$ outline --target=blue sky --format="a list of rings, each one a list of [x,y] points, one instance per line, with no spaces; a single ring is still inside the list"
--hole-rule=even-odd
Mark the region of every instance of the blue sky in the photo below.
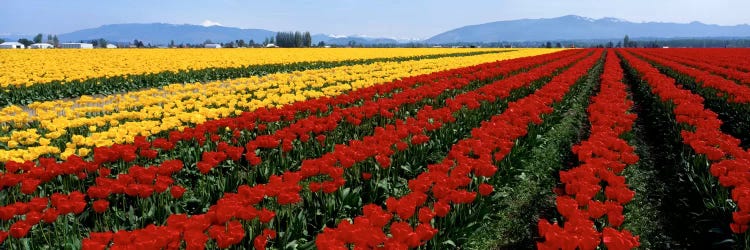
[[[636,22],[651,21],[686,23],[696,21],[712,24],[731,25],[750,23],[750,1],[743,0],[557,0],[508,1],[504,0],[453,1],[439,0],[268,0],[264,1],[230,0],[197,1],[191,0],[40,0],[23,1],[2,0],[0,11],[0,35],[9,34],[63,33],[115,23],[144,23],[159,22],[181,24],[219,24],[232,27],[269,29],[274,31],[297,30],[339,35],[359,34],[373,36],[403,38],[426,38],[448,30],[467,25],[496,21],[526,18],[545,18],[574,14],[593,18],[614,17]]]

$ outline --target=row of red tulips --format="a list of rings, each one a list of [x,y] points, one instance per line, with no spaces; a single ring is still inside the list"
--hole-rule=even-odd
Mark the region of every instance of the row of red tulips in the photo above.
[[[750,86],[739,84],[734,81],[725,78],[714,74],[709,71],[702,70],[686,66],[680,63],[661,57],[653,55],[645,51],[637,50],[631,50],[632,53],[661,65],[672,69],[681,74],[694,78],[696,82],[706,87],[712,88],[720,91],[727,95],[727,101],[735,103],[746,104],[750,103]]]
[[[714,64],[712,58],[687,58],[674,55],[677,53],[664,53],[664,51],[649,51],[643,51],[643,53],[648,53],[649,55],[659,57],[671,61],[686,65],[687,66],[706,71],[709,73],[717,75],[734,80],[746,85],[750,85],[750,72],[742,71],[737,69],[718,66]],[[691,55],[682,55],[686,57]]]
[[[449,105],[439,109],[423,108],[415,117],[399,122],[396,126],[390,125],[375,129],[375,133],[360,140],[351,141],[346,145],[335,145],[336,150],[317,158],[303,161],[299,171],[288,171],[281,175],[271,177],[269,183],[251,186],[240,186],[238,194],[226,194],[206,214],[190,216],[188,221],[203,220],[206,227],[194,228],[191,234],[180,230],[179,226],[173,226],[168,222],[166,226],[149,226],[147,230],[136,230],[129,233],[122,231],[113,234],[126,234],[130,237],[109,238],[103,237],[100,242],[93,238],[87,239],[85,244],[103,246],[113,241],[111,247],[120,246],[154,244],[165,246],[172,244],[180,244],[180,239],[187,240],[186,236],[198,232],[202,232],[212,226],[224,226],[236,220],[248,221],[258,217],[264,224],[274,217],[272,215],[264,220],[261,213],[254,207],[265,198],[269,199],[275,197],[278,204],[298,204],[301,200],[302,185],[309,180],[308,189],[314,192],[322,190],[326,193],[335,191],[345,183],[343,172],[355,164],[372,157],[389,157],[400,142],[411,139],[411,143],[424,143],[426,139],[417,139],[424,136],[425,130],[434,130],[440,127],[434,125],[456,121],[452,113],[464,108],[463,105]],[[529,77],[540,78],[544,76],[538,74],[544,72],[550,74],[552,70],[564,66],[564,63],[553,63],[543,67],[487,85],[475,91],[456,96],[454,100],[459,103],[467,103],[478,98],[493,101],[509,94],[511,89],[522,87],[529,83],[521,80]],[[160,230],[172,232],[159,235],[180,235],[183,237],[146,241],[131,242],[123,239],[131,239],[144,234],[151,230]],[[219,238],[214,237],[209,234],[211,238],[216,239],[221,247],[235,244],[245,236],[231,237],[232,241],[219,242]],[[322,182],[312,181],[327,175],[328,180]],[[387,164],[381,168],[389,168]],[[471,104],[465,107],[471,109]]]
[[[750,72],[750,63],[745,59],[750,55],[750,51],[740,48],[734,48],[730,49],[724,48],[689,49],[682,49],[678,48],[676,49],[660,50],[659,54],[671,55],[684,59],[709,63],[713,65],[743,72]]]
[[[634,164],[640,159],[634,152],[634,148],[620,137],[624,134],[630,132],[637,116],[628,112],[634,104],[627,98],[626,85],[622,83],[623,72],[616,54],[609,52],[601,79],[600,92],[593,98],[588,110],[591,132],[588,139],[573,147],[573,152],[577,155],[581,165],[560,173],[560,179],[564,186],[556,200],[557,209],[564,218],[564,227],[543,219],[539,221],[539,233],[546,240],[537,244],[538,249],[596,249],[603,241],[608,249],[631,249],[639,246],[638,237],[633,235],[626,229],[618,230],[624,220],[623,208],[636,194],[628,188],[625,178],[620,175],[626,166]]]
[[[737,205],[738,210],[732,213],[733,222],[730,226],[735,233],[743,233],[747,231],[750,220],[750,152],[739,146],[739,140],[722,132],[721,127],[722,122],[714,112],[706,109],[703,105],[703,98],[675,85],[675,80],[659,73],[657,69],[646,62],[628,53],[622,53],[624,59],[641,74],[642,78],[650,85],[652,90],[663,102],[672,105],[677,122],[688,126],[680,132],[683,142],[688,145],[698,154],[705,155],[710,164],[710,173],[717,178],[722,186],[731,190],[732,199]]]
[[[477,193],[485,197],[493,192],[493,187],[485,183],[487,179],[493,177],[498,168],[494,165],[506,156],[514,145],[515,140],[525,135],[530,123],[542,123],[541,116],[552,112],[551,104],[560,101],[570,88],[574,84],[590,70],[599,57],[593,55],[554,78],[546,85],[531,95],[510,104],[507,110],[485,122],[479,127],[472,130],[472,137],[460,141],[452,146],[448,156],[442,162],[428,166],[428,170],[409,181],[410,192],[398,198],[391,197],[386,200],[386,209],[374,204],[367,205],[364,210],[364,215],[340,223],[337,228],[327,229],[318,236],[316,243],[319,249],[346,249],[350,246],[361,249],[377,248],[390,249],[405,249],[418,246],[433,237],[438,231],[431,226],[433,219],[444,217],[452,211],[451,207],[476,201]],[[416,226],[412,227],[409,223],[416,214]],[[383,231],[390,227],[390,237]],[[356,237],[360,235],[372,235],[372,237]]]

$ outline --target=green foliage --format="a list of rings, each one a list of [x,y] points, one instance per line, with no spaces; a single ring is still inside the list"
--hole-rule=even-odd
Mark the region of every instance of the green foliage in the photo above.
[[[17,41],[17,42],[23,44],[27,47],[34,43],[34,42],[25,38],[22,38]]]
[[[299,31],[293,32],[277,32],[275,38],[275,45],[286,48],[294,48],[311,47],[312,43],[312,39],[309,32],[305,32],[303,33]]]
[[[43,38],[43,34],[40,33],[38,34],[35,36],[34,35],[33,42],[36,43],[41,43]]]

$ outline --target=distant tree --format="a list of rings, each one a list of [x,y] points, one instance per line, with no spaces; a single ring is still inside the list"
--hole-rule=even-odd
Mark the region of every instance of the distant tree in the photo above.
[[[264,46],[270,43],[270,39],[269,38],[265,38],[265,39],[263,43],[263,47]]]
[[[274,44],[276,43],[274,39],[274,37],[272,37],[269,39],[269,43]]]
[[[552,43],[548,41],[549,42],[546,42],[545,48],[552,48]]]
[[[277,32],[275,36],[275,42],[274,44],[281,47],[289,47],[289,43],[288,32]]]
[[[43,38],[43,34],[40,33],[38,34],[33,38],[33,42],[36,43],[41,43]]]
[[[252,39],[250,39],[248,43],[249,48],[250,47],[254,47],[256,44],[254,40]]]
[[[246,47],[246,44],[244,39],[240,39],[236,41],[238,47]]]
[[[105,39],[101,38],[99,40],[98,38],[98,43],[100,48],[106,48],[108,42]]]
[[[623,40],[623,47],[627,48],[630,47],[630,39],[628,35],[625,35],[624,39]]]
[[[54,46],[55,47],[59,47],[59,45],[60,43],[58,38],[57,35],[54,35],[52,39],[52,43]]]
[[[133,41],[133,45],[137,47],[138,48],[142,48],[144,47],[144,43],[143,42],[136,39]]]
[[[613,48],[613,46],[614,46],[612,41],[611,41],[606,44],[606,48]]]
[[[356,46],[356,41],[351,40],[348,42],[348,46],[350,47],[352,47]]]
[[[170,48],[174,48],[175,46],[175,41],[174,40],[170,40],[169,48],[170,46]]]
[[[4,43],[5,41],[5,40],[0,38],[0,43]]]
[[[17,42],[23,44],[28,47],[29,46],[34,43],[34,42],[25,38],[22,38],[17,41]]]
[[[318,42],[317,47],[325,47],[325,45],[326,45],[324,41],[319,41],[319,44]]]
[[[555,48],[562,48],[562,44],[559,42],[557,42],[555,46]]]
[[[306,47],[311,47],[312,45],[312,40],[310,32],[304,32],[303,37],[303,46]]]
[[[50,34],[48,34],[47,37],[46,43],[52,44],[53,40],[53,36]]]
[[[294,42],[294,46],[292,47],[298,47],[296,48],[302,47],[303,44],[302,35],[299,31],[295,31],[297,32],[294,32],[293,40]]]
[[[94,46],[93,47],[97,48],[95,47],[99,47],[100,44],[98,40],[91,40],[87,42],[90,43]]]
[[[209,39],[208,39],[204,41],[203,45],[208,44],[212,44],[213,42]]]

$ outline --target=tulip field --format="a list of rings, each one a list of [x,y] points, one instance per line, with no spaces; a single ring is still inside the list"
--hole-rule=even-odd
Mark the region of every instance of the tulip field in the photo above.
[[[750,249],[750,68],[750,49],[350,49],[161,49],[0,51],[0,249],[583,249]]]

